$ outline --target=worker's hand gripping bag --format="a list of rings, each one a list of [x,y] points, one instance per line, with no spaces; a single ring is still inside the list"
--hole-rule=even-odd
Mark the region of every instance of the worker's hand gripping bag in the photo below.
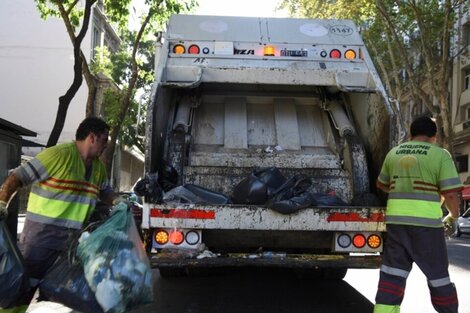
[[[29,290],[29,280],[25,271],[22,257],[16,245],[15,240],[14,242],[4,221],[0,221],[0,308],[4,308],[13,307],[21,297],[23,295]]]
[[[40,283],[40,296],[41,300],[45,300],[60,303],[77,311],[85,313],[98,313],[103,312],[100,306],[96,301],[94,293],[88,285],[83,271],[83,267],[81,263],[75,255],[75,252],[78,242],[74,241],[69,250],[60,255],[59,257]]]
[[[77,249],[77,254],[83,265],[86,279],[103,311],[116,313],[127,312],[142,304],[153,302],[153,283],[150,265],[132,215],[126,203],[122,202],[115,206],[109,219],[95,230],[86,238],[81,241]]]

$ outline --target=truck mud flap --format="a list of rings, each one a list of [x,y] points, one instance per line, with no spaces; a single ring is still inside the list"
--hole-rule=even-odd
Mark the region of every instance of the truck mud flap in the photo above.
[[[207,268],[230,267],[269,267],[292,268],[379,268],[381,263],[381,255],[291,255],[280,257],[250,257],[244,254],[237,254],[224,257],[196,259],[182,259],[155,257],[150,260],[152,268]]]

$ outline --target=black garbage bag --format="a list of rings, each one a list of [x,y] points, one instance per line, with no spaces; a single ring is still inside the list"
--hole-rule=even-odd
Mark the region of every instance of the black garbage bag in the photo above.
[[[75,255],[75,249],[71,249],[70,251],[66,251],[59,257],[40,283],[39,287],[41,300],[56,302],[78,311],[86,313],[98,313],[103,312],[95,297],[94,293],[89,286],[85,277],[83,267],[80,261]]]
[[[176,187],[169,191],[164,195],[163,201],[167,203],[171,202],[182,203],[202,204],[223,205],[231,203],[230,198],[223,194],[202,187],[197,185],[191,184],[184,184],[184,185]]]
[[[275,191],[279,188],[286,182],[286,178],[282,174],[276,167],[269,167],[267,168],[256,169],[234,187],[232,199],[233,203],[240,204],[254,204],[261,205],[265,204]]]
[[[151,203],[155,203],[157,204],[162,203],[163,196],[163,192],[161,187],[158,182],[158,173],[147,173],[144,178],[140,179],[135,185],[133,190],[137,196],[145,197],[146,201]]]
[[[20,297],[29,291],[29,279],[27,276],[21,254],[16,245],[16,241],[12,239],[8,229],[4,221],[0,221],[0,300],[0,308],[6,308],[15,306]]]
[[[316,194],[312,194],[312,195],[316,202],[318,206],[348,206],[348,204],[342,200],[342,199],[335,195],[317,193]]]
[[[312,196],[308,191],[312,183],[310,178],[302,174],[297,174],[288,180],[274,192],[272,196],[267,203],[267,207],[280,213],[285,214],[291,214],[307,207],[316,205],[315,199]]]
[[[177,185],[178,174],[176,170],[169,162],[165,161],[164,160],[164,165],[159,171],[159,177],[158,181],[164,192],[166,192],[176,187]]]

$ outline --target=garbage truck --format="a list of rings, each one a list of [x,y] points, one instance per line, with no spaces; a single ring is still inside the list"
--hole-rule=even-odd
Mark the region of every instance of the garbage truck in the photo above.
[[[356,26],[349,20],[172,15],[165,31],[159,34],[155,57],[155,79],[147,114],[145,166],[146,173],[162,176],[169,166],[173,171],[176,186],[190,186],[231,198],[239,183],[260,169],[275,169],[287,179],[301,175],[310,181],[308,193],[329,197],[339,201],[308,205],[291,213],[279,212],[262,203],[210,202],[168,202],[157,197],[144,197],[142,226],[147,250],[151,255],[152,266],[159,268],[162,276],[183,275],[195,270],[228,267],[281,267],[301,269],[318,273],[323,277],[341,279],[349,268],[379,268],[385,231],[384,216],[385,196],[376,194],[375,181],[387,151],[400,140],[401,128],[394,104],[390,101]]]

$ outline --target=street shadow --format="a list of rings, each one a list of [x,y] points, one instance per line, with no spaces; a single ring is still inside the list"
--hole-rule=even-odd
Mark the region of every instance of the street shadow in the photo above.
[[[133,311],[135,313],[153,312],[166,313],[209,313],[213,312],[234,313],[246,312],[253,313],[289,313],[293,312],[300,313],[314,312],[329,313],[367,313],[373,311],[373,304],[355,289],[344,281],[332,281],[299,277],[295,272],[285,269],[268,269],[239,268],[218,270],[217,275],[202,277],[195,277],[161,278],[157,273],[155,284],[155,303]]]

